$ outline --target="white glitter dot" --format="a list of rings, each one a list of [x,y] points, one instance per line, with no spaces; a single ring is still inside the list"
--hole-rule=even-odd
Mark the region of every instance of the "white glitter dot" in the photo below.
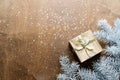
[[[41,45],[43,42],[44,41],[40,41]]]
[[[30,52],[30,50],[27,51]]]
[[[35,42],[35,39],[32,41]]]

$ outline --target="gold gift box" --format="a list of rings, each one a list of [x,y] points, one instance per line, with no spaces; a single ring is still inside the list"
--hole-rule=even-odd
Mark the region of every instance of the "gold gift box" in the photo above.
[[[76,37],[70,40],[69,42],[72,47],[74,51],[77,55],[80,61],[83,62],[89,59],[98,54],[102,51],[102,47],[101,46],[93,34],[91,30],[89,30]]]

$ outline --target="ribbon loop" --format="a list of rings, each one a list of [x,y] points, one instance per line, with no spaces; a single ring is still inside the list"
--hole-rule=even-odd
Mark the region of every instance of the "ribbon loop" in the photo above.
[[[76,44],[74,45],[78,46],[74,49],[78,51],[84,49],[87,55],[90,57],[89,53],[88,55],[88,50],[91,51],[93,50],[93,47],[89,45],[90,43],[94,41],[94,39],[89,40],[91,39],[84,39],[80,36],[78,36],[78,41],[80,41]]]

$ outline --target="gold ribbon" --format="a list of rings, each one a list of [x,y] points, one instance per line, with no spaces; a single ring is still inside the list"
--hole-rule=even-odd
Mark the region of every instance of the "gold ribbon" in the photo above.
[[[75,43],[76,47],[77,48],[73,48],[78,51],[79,51],[84,49],[87,55],[90,57],[89,52],[88,54],[88,50],[91,51],[93,50],[93,46],[88,45],[95,40],[93,39],[89,40],[91,39],[84,39],[80,36],[78,36],[78,41]]]

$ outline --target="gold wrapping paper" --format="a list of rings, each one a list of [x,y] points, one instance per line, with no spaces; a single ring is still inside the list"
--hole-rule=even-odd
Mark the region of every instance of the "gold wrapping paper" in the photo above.
[[[91,30],[89,30],[76,37],[69,41],[71,45],[78,57],[81,62],[83,62],[96,55],[102,51],[102,48],[93,34]],[[82,45],[81,43],[82,41]],[[92,42],[89,42],[90,41]]]

